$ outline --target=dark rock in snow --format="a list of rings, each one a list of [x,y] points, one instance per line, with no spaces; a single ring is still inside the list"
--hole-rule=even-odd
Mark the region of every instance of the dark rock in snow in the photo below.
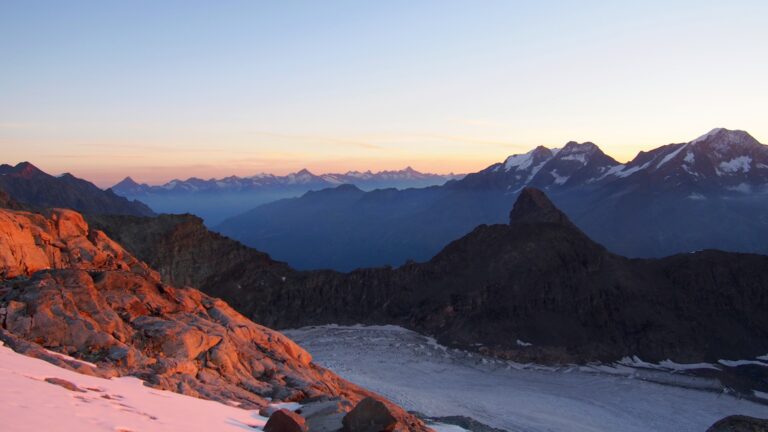
[[[308,432],[309,430],[303,417],[292,411],[285,409],[279,409],[270,416],[264,428],[264,432]]]
[[[343,418],[343,432],[371,432],[394,431],[397,424],[397,420],[388,407],[383,403],[372,398],[367,398],[359,402],[356,407]]]
[[[52,384],[57,385],[66,389],[70,391],[83,393],[87,392],[71,382],[60,378],[50,377],[49,378],[45,378],[45,382]]]

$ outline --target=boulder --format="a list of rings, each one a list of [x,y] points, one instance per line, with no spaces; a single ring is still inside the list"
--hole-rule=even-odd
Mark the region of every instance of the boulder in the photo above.
[[[343,419],[343,432],[371,432],[394,431],[397,425],[398,421],[396,417],[384,403],[371,397],[367,397],[358,403],[353,410],[348,413]]]
[[[264,428],[264,432],[308,432],[308,428],[304,419],[304,418],[292,411],[285,409],[281,409],[274,412],[269,418]]]
[[[768,420],[764,419],[760,419],[752,417],[740,415],[733,415],[724,418],[718,421],[709,428],[708,428],[706,432],[768,432]]]

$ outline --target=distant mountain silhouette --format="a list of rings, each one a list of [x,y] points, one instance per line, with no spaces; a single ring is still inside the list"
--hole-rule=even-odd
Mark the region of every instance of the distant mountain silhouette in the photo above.
[[[113,191],[119,195],[148,203],[155,211],[171,213],[193,213],[201,217],[211,226],[219,223],[225,219],[244,212],[264,203],[286,198],[299,196],[309,191],[315,191],[345,184],[354,185],[364,190],[371,190],[379,188],[411,188],[438,185],[463,176],[451,174],[444,175],[423,173],[409,167],[396,171],[367,172],[351,171],[341,174],[326,174],[316,175],[305,169],[283,176],[263,174],[247,177],[232,176],[219,179],[210,179],[190,178],[186,180],[173,180],[163,185],[153,186],[138,183],[129,176],[112,187]]]
[[[13,166],[5,164],[0,165],[0,189],[5,191],[13,200],[40,209],[56,207],[73,209],[83,213],[100,214],[121,214],[143,216],[154,215],[153,211],[143,203],[126,199],[115,194],[110,190],[104,191],[93,184],[67,173],[57,177],[48,174],[39,169],[29,162],[23,162]]]
[[[217,230],[302,269],[327,268],[342,270],[381,265],[400,265],[410,259],[421,261],[429,259],[450,241],[467,233],[480,224],[500,223],[506,220],[508,210],[524,187],[535,187],[543,189],[578,227],[612,251],[631,257],[655,257],[710,248],[734,251],[768,253],[768,146],[759,143],[746,132],[716,129],[688,143],[666,145],[648,152],[641,152],[629,163],[621,164],[603,153],[595,144],[570,142],[561,149],[536,148],[525,154],[511,156],[502,162],[439,187],[403,190],[376,190],[351,196],[344,191],[326,191],[322,201],[316,194],[266,204],[223,222]]]

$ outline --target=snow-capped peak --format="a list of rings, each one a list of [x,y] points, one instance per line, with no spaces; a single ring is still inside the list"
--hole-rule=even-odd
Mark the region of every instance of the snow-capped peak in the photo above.
[[[579,143],[574,141],[569,141],[562,149],[559,153],[563,155],[570,154],[580,153],[585,154],[590,154],[600,149],[594,143],[590,142]]]
[[[715,128],[705,134],[700,136],[689,143],[693,144],[707,140],[707,139],[716,135],[721,132],[727,130],[724,128]]]
[[[570,141],[561,150],[557,152],[557,157],[562,160],[571,160],[580,162],[586,165],[588,157],[600,150],[593,142],[578,143],[574,141]]]
[[[504,170],[508,172],[513,169],[520,170],[526,170],[539,161],[539,159],[552,157],[552,152],[547,147],[539,146],[534,149],[526,153],[513,155],[508,157],[503,164]]]
[[[750,134],[745,131],[739,130],[730,130],[723,128],[716,128],[690,142],[693,145],[703,143],[712,143],[720,151],[735,145],[748,145],[759,144]]]

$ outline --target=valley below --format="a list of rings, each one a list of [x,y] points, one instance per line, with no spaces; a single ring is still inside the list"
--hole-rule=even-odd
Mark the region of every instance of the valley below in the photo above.
[[[492,427],[512,432],[581,432],[622,430],[626,432],[667,431],[683,432],[704,431],[717,420],[728,415],[740,414],[763,418],[768,417],[768,406],[738,398],[706,387],[705,380],[692,380],[686,375],[658,371],[648,376],[661,383],[644,380],[645,369],[619,365],[572,366],[556,368],[508,362],[441,346],[432,339],[397,326],[345,326],[327,325],[290,330],[283,332],[310,352],[317,363],[346,379],[379,393],[408,410],[432,417],[467,416]]]

